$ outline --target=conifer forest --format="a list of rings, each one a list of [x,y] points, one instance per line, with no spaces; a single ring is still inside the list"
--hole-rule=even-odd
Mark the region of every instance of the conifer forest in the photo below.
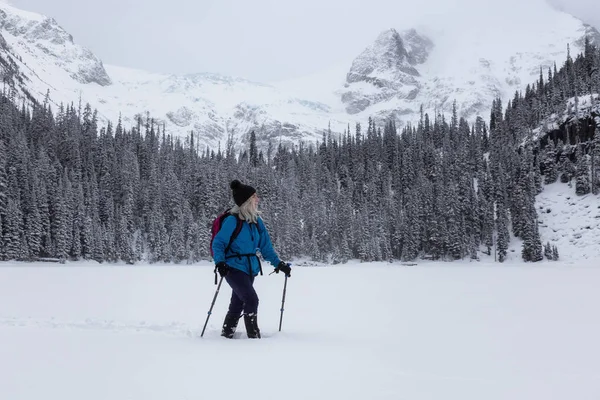
[[[232,204],[229,182],[236,178],[257,188],[262,214],[275,248],[283,259],[306,257],[317,261],[340,263],[356,258],[364,261],[434,259],[438,260],[477,259],[483,254],[494,255],[499,263],[505,260],[510,240],[521,239],[523,260],[558,259],[560,250],[545,243],[539,232],[535,196],[556,180],[573,186],[575,195],[600,192],[600,131],[593,112],[583,116],[578,113],[581,99],[600,104],[600,50],[587,42],[584,53],[573,58],[569,55],[562,66],[540,71],[539,79],[510,99],[496,99],[489,115],[471,124],[458,116],[456,106],[450,116],[423,109],[419,124],[398,129],[393,121],[371,119],[368,124],[351,126],[344,132],[333,132],[324,127],[322,141],[294,146],[258,142],[251,131],[247,149],[229,142],[214,150],[201,146],[202,132],[193,132],[186,138],[175,138],[150,116],[138,117],[137,126],[125,130],[119,120],[99,129],[96,112],[88,106],[65,105],[54,111],[47,102],[33,105],[17,104],[9,87],[0,97],[0,260],[95,260],[99,262],[154,262],[187,263],[210,259],[210,227],[213,219]],[[556,126],[551,117],[567,109],[572,117]]]

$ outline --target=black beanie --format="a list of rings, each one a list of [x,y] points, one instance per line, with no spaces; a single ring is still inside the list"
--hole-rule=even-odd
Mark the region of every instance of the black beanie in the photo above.
[[[242,184],[239,180],[233,180],[230,185],[235,203],[240,206],[246,202],[256,191],[252,186]]]

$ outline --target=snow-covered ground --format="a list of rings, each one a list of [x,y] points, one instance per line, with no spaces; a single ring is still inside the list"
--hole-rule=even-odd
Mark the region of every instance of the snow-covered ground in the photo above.
[[[231,290],[224,283],[204,338],[198,337],[215,291],[211,264],[206,263],[190,266],[101,266],[92,263],[46,264],[0,263],[0,398],[13,400],[54,399],[69,400],[262,399],[487,399],[600,399],[600,312],[600,273],[593,260],[574,266],[558,262],[493,264],[488,262],[424,263],[415,266],[381,263],[351,263],[341,266],[297,266],[289,279],[282,332],[277,332],[284,277],[280,275],[257,277],[256,286],[260,297],[259,322],[265,339],[247,340],[242,323],[240,338],[231,341],[218,336]]]
[[[584,263],[588,261],[600,268],[600,195],[589,194],[581,196],[575,195],[575,180],[572,180],[572,186],[558,182],[544,186],[544,190],[536,198],[536,203],[539,219],[540,234],[543,244],[549,243],[557,246],[561,259],[566,260],[572,264]]]

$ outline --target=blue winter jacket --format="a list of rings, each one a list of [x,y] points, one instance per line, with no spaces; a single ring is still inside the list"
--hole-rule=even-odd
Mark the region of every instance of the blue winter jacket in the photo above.
[[[262,219],[258,218],[257,224],[251,224],[245,221],[243,222],[241,230],[231,245],[229,251],[225,254],[225,250],[234,231],[237,223],[236,216],[228,216],[223,220],[221,228],[214,238],[212,246],[214,262],[217,263],[224,261],[231,267],[245,272],[252,276],[257,276],[260,270],[258,257],[254,256],[248,257],[245,256],[239,257],[235,255],[240,254],[255,254],[259,250],[265,260],[270,262],[275,268],[280,263],[280,259],[274,250],[269,235]]]

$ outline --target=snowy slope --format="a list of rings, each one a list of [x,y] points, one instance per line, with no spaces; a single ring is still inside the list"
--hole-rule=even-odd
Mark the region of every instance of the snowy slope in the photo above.
[[[540,235],[545,245],[548,241],[552,245],[556,245],[565,260],[573,260],[573,263],[589,262],[593,265],[600,266],[600,195],[589,194],[581,196],[575,194],[574,181],[572,186],[559,182],[544,186],[544,190],[536,198],[536,206],[538,210]]]
[[[106,65],[87,49],[79,44],[51,18],[18,9],[0,2],[0,55],[9,58],[17,67],[21,83],[17,83],[18,93],[25,98],[28,91],[41,102],[48,91],[54,104],[88,102],[97,109],[104,120],[116,121],[121,113],[126,125],[135,124],[136,116],[149,114],[159,123],[164,123],[171,134],[185,135],[193,130],[200,133],[206,145],[215,146],[224,142],[231,131],[239,144],[244,144],[251,129],[257,130],[259,140],[268,138],[288,142],[319,139],[330,122],[333,130],[341,133],[350,123],[365,122],[369,116],[384,118],[396,116],[399,126],[417,119],[421,103],[432,114],[434,110],[450,112],[452,100],[457,99],[460,114],[472,120],[479,114],[487,118],[493,97],[508,98],[538,77],[539,69],[564,62],[568,44],[573,54],[580,51],[586,34],[599,41],[600,35],[577,19],[552,8],[542,0],[520,1],[508,0],[502,3],[474,2],[466,7],[450,7],[442,13],[429,15],[423,20],[410,20],[412,24],[382,31],[361,54],[349,56],[347,61],[311,76],[284,82],[256,83],[244,79],[204,73],[184,75],[168,75]],[[491,14],[498,21],[510,21],[510,30],[489,23]],[[6,75],[6,66],[0,66],[0,74]]]
[[[210,264],[182,267],[141,266],[113,267],[74,264],[58,267],[14,263],[0,266],[0,390],[3,399],[36,400],[43,398],[68,400],[263,399],[337,399],[562,400],[566,399],[595,400],[600,396],[600,348],[596,340],[600,336],[599,295],[600,271],[587,265],[565,267],[555,263],[542,268],[484,264],[405,266],[397,264],[359,264],[321,268],[297,268],[288,283],[282,332],[277,331],[283,284],[281,275],[258,277],[255,285],[260,296],[259,319],[264,340],[247,340],[242,323],[237,340],[220,339],[218,333],[232,290],[224,284],[218,297],[204,338],[198,338],[215,290]]]
[[[100,101],[115,107],[115,111],[129,109],[133,106],[140,110],[149,110],[151,114],[166,122],[168,129],[187,134],[191,130],[203,132],[208,144],[215,145],[220,139],[224,145],[227,132],[232,132],[242,140],[244,134],[255,128],[260,138],[270,137],[278,139],[281,134],[284,140],[316,139],[332,118],[331,107],[323,103],[295,97],[273,86],[249,81],[243,79],[203,73],[182,76],[150,74],[146,72],[111,66],[106,67],[115,82],[114,88],[97,88],[96,94]],[[344,120],[338,123],[340,127],[348,122]]]

